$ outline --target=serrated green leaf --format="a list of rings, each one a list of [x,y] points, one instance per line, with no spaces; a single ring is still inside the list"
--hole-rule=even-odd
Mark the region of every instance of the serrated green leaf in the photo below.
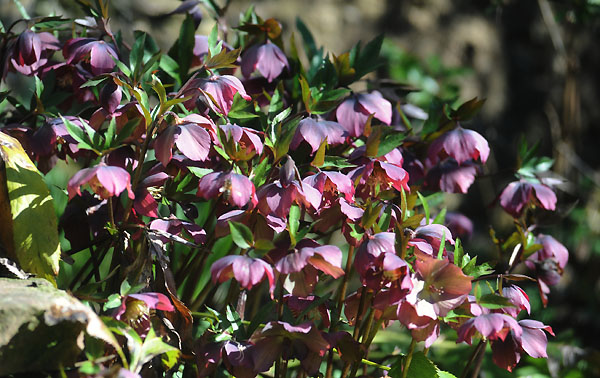
[[[254,241],[252,231],[245,225],[239,222],[229,221],[229,226],[232,239],[235,244],[239,247],[243,249],[248,249],[254,245]]]
[[[60,251],[57,220],[53,200],[41,174],[23,149],[18,140],[0,132],[0,157],[3,161],[4,168],[0,168],[0,225],[0,238],[10,257],[17,261],[23,270],[37,275],[55,283],[54,277],[58,274],[59,269]]]

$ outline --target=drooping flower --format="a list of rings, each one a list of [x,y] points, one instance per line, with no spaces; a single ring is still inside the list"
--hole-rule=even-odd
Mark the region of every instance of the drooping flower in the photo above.
[[[412,237],[407,244],[410,246],[416,246],[418,250],[426,253],[431,256],[437,256],[442,241],[446,242],[452,245],[456,244],[453,239],[452,234],[447,227],[439,224],[429,224],[427,225],[423,225],[416,228]]]
[[[180,120],[178,124],[167,127],[156,139],[154,148],[156,153],[157,158],[165,167],[171,160],[173,155],[172,150],[174,143],[180,151],[188,158],[194,161],[203,161],[207,159],[211,146],[211,138],[205,127],[214,127],[213,122],[209,119],[195,114],[193,120],[187,117]]]
[[[156,219],[151,222],[148,229],[160,232],[159,237],[166,244],[172,236],[178,236],[185,230],[192,238],[195,244],[203,244],[206,240],[206,231],[196,224],[174,218],[168,219]]]
[[[473,130],[465,129],[458,125],[455,129],[444,134],[432,143],[429,150],[429,158],[433,160],[437,157],[444,157],[449,156],[455,159],[459,165],[470,159],[474,160],[479,159],[482,163],[486,162],[490,152],[488,142],[480,134]]]
[[[220,140],[226,152],[232,159],[246,161],[252,159],[254,156],[262,154],[263,148],[263,144],[261,138],[262,133],[253,129],[228,123],[228,124],[218,126],[224,135],[224,140]]]
[[[525,319],[518,322],[522,332],[520,336],[513,331],[503,340],[496,340],[491,343],[494,363],[500,367],[512,372],[513,368],[517,365],[520,360],[522,353],[526,353],[532,357],[537,358],[547,358],[547,354],[546,350],[547,344],[547,337],[544,331],[554,336],[554,334],[551,327],[545,325],[541,322],[529,319]]]
[[[338,193],[343,195],[345,200],[348,202],[353,203],[355,190],[352,182],[349,177],[342,173],[333,171],[322,171],[316,174],[308,176],[302,180],[305,183],[316,189],[322,194],[324,202],[326,202],[325,206],[330,207],[332,203],[338,198]]]
[[[174,311],[175,309],[168,297],[160,293],[148,292],[150,293],[130,294],[123,298],[121,305],[117,310],[113,316],[118,320],[123,321],[133,327],[140,335],[145,336],[150,328],[150,309],[154,309],[164,311]]]
[[[288,360],[294,358],[300,360],[302,368],[311,376],[317,373],[322,359],[326,352],[331,346],[314,324],[309,322],[300,324],[296,326],[290,324],[282,321],[271,321],[260,330],[255,331],[249,340],[255,345],[252,351],[252,356],[255,371],[260,372],[267,371],[280,356],[284,359]]]
[[[318,150],[323,141],[327,140],[328,145],[344,144],[348,132],[337,122],[321,120],[316,120],[310,117],[302,119],[298,125],[294,136],[290,144],[290,148],[294,150],[298,148],[302,141],[306,141],[311,146],[313,155]]]
[[[541,249],[537,251],[528,258],[525,263],[529,268],[535,271],[535,275],[537,279],[538,286],[543,305],[546,306],[548,301],[547,295],[551,292],[549,286],[556,285],[560,280],[568,260],[569,254],[567,249],[558,241],[549,235],[539,234],[536,239],[537,243],[542,245]]]
[[[374,196],[380,190],[388,190],[393,188],[399,191],[404,190],[408,192],[410,190],[408,186],[409,175],[403,168],[397,165],[377,160],[371,159],[368,163],[355,169],[348,173],[353,182],[357,183],[356,191],[356,195],[364,199]]]
[[[500,206],[511,215],[516,218],[520,217],[525,209],[530,205],[537,206],[547,210],[555,210],[557,199],[556,195],[550,187],[540,183],[533,183],[523,180],[519,180],[510,183],[503,191],[500,196]]]
[[[100,91],[99,96],[100,104],[109,114],[113,114],[117,108],[120,104],[122,97],[122,92],[121,87],[116,84],[111,77],[105,84]]]
[[[336,111],[336,117],[338,121],[346,130],[350,136],[355,137],[362,136],[366,122],[371,114],[376,118],[385,124],[389,125],[392,120],[392,106],[390,102],[383,98],[380,92],[374,91],[369,94],[357,94],[347,99],[339,105]]]
[[[10,60],[13,68],[18,72],[25,75],[37,75],[43,67],[48,63],[48,57],[52,51],[60,49],[59,42],[52,34],[47,32],[36,33],[30,30],[24,30],[18,37],[14,46],[12,56]]]
[[[337,279],[345,273],[342,267],[342,252],[337,246],[331,245],[326,245],[322,246],[311,240],[306,239],[299,242],[296,247],[296,251],[294,251],[281,258],[275,265],[276,269],[281,273],[286,274],[302,271],[305,266],[309,264],[315,268]]]
[[[457,343],[461,342],[465,342],[471,345],[473,336],[477,333],[488,340],[505,340],[511,331],[515,337],[519,337],[523,334],[523,329],[515,319],[509,315],[497,313],[489,313],[474,317],[468,320],[458,329],[457,334],[458,334]]]
[[[473,222],[469,218],[463,214],[456,212],[452,212],[450,211],[446,213],[445,220],[445,224],[454,236],[455,235],[463,240],[469,240],[473,232],[474,226]]]
[[[214,75],[205,79],[195,79],[190,85],[191,88],[196,88],[200,90],[200,97],[196,94],[195,98],[199,98],[207,107],[220,114],[227,115],[229,112],[233,103],[234,94],[239,93],[241,97],[247,101],[251,101],[251,97],[246,92],[242,83],[235,76],[229,75]]]
[[[118,59],[118,55],[113,45],[104,41],[91,38],[75,38],[67,41],[63,47],[63,53],[67,64],[82,62],[89,63],[90,70],[93,75],[98,75],[112,71],[116,64],[114,59]]]
[[[426,177],[426,184],[430,189],[435,190],[439,189],[444,192],[449,193],[466,193],[475,180],[477,174],[478,168],[473,162],[466,162],[460,165],[453,159],[446,159],[429,170]]]
[[[271,82],[280,75],[284,68],[288,67],[288,61],[282,50],[275,44],[268,40],[263,44],[253,46],[246,50],[242,57],[242,64],[241,68],[243,76],[248,78],[257,68],[261,75]]]
[[[76,195],[81,195],[80,188],[83,184],[88,184],[94,192],[104,199],[110,198],[113,196],[117,196],[126,189],[130,199],[134,199],[134,194],[132,191],[130,181],[130,175],[125,169],[101,163],[94,167],[83,169],[76,173],[69,181],[67,188],[70,200]]]
[[[502,291],[502,295],[508,299],[516,307],[507,307],[503,308],[504,312],[516,318],[519,313],[523,310],[526,310],[529,315],[531,309],[528,296],[524,290],[519,287],[515,285],[509,285],[503,287]]]
[[[228,203],[232,203],[239,207],[243,207],[250,202],[252,206],[256,205],[257,201],[254,184],[246,176],[231,172],[212,172],[202,177],[199,181],[197,195],[205,199],[213,199],[223,194],[223,200]]]
[[[260,282],[266,277],[269,281],[270,291],[272,296],[275,287],[274,274],[271,266],[263,260],[241,255],[230,255],[217,260],[211,267],[211,274],[213,282],[217,282],[222,283],[233,277],[238,281],[243,288],[249,290]]]
[[[154,218],[158,217],[158,203],[148,188],[159,186],[164,184],[164,183],[169,177],[165,172],[158,172],[157,173],[151,174],[146,177],[140,182],[136,188],[135,199],[133,205],[134,209],[138,214]]]

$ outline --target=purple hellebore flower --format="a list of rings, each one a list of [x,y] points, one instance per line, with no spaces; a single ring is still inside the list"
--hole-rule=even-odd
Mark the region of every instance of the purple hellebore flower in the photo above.
[[[239,79],[231,75],[214,75],[205,79],[197,79],[189,86],[197,88],[201,91],[202,95],[200,98],[204,103],[204,104],[217,113],[227,115],[229,112],[233,103],[234,94],[239,93],[241,97],[247,101],[251,101],[251,97],[246,92],[243,85]]]
[[[467,162],[462,165],[458,165],[456,161],[452,159],[447,159],[430,169],[426,178],[426,185],[434,189],[438,188],[444,192],[449,193],[466,193],[475,180],[477,173],[477,166],[471,162]]]
[[[449,156],[455,159],[459,165],[470,159],[478,159],[483,163],[485,163],[490,153],[490,149],[487,141],[480,134],[475,131],[463,128],[459,126],[454,129],[444,134],[433,142],[429,149],[429,158],[434,162],[435,157],[441,156],[442,157]]]
[[[522,330],[522,334],[518,337],[513,331],[503,340],[496,340],[491,343],[494,363],[500,367],[512,372],[512,370],[518,363],[523,352],[535,358],[547,358],[547,354],[546,350],[547,344],[547,337],[544,330],[554,336],[554,334],[551,328],[536,320],[525,319],[518,322]]]
[[[250,202],[252,207],[256,206],[257,201],[254,184],[244,175],[231,172],[212,172],[202,177],[199,181],[197,195],[205,199],[212,199],[217,197],[222,194],[225,202],[232,203],[241,208]]]
[[[509,315],[497,313],[489,313],[474,317],[468,320],[458,329],[457,334],[458,334],[457,343],[465,342],[471,346],[472,338],[476,332],[488,340],[505,340],[511,331],[515,337],[519,337],[523,334],[523,329],[515,319]]]
[[[118,320],[124,321],[134,328],[141,336],[145,336],[150,328],[150,309],[154,309],[164,311],[174,311],[175,309],[166,295],[159,293],[150,292],[148,293],[130,294],[123,298],[121,305],[115,312],[114,317]]]
[[[206,240],[206,231],[202,229],[199,225],[173,218],[165,220],[161,219],[156,219],[151,222],[148,229],[159,231],[164,234],[166,234],[165,236],[159,235],[160,239],[165,243],[169,241],[168,235],[180,235],[184,229],[192,238],[196,244],[203,244]]]
[[[244,378],[253,378],[257,376],[255,366],[252,358],[255,347],[251,344],[246,342],[237,342],[230,340],[223,345],[221,352],[226,369],[235,377]]]
[[[548,301],[547,295],[551,292],[549,286],[555,285],[559,282],[565,267],[568,261],[568,250],[559,242],[551,236],[540,234],[537,238],[537,243],[542,245],[542,249],[538,250],[527,259],[525,263],[530,269],[534,270],[536,275],[540,294],[543,305],[546,306]]]
[[[290,148],[294,150],[298,148],[302,141],[306,141],[311,146],[313,155],[317,151],[322,143],[326,140],[328,145],[332,145],[341,144],[345,142],[347,134],[343,126],[336,122],[321,120],[316,120],[310,117],[302,119],[298,125],[294,136],[290,144]]]
[[[100,105],[110,114],[114,114],[120,104],[122,97],[122,92],[121,87],[116,84],[111,77],[105,84],[100,91],[99,95]]]
[[[329,205],[338,198],[337,193],[343,194],[345,200],[350,203],[354,203],[354,197],[355,189],[349,177],[342,173],[333,171],[322,171],[316,174],[308,176],[302,180],[305,184],[309,185],[319,191],[323,196],[323,198]]]
[[[288,307],[294,316],[298,316],[320,299],[318,296],[310,295],[306,297],[302,297],[294,295],[286,294],[283,298],[284,302]],[[330,327],[330,315],[326,303],[321,303],[317,308],[310,311],[307,315],[312,318],[314,316],[321,319],[324,327]]]
[[[391,189],[392,187],[399,191],[405,190],[406,192],[410,191],[408,185],[409,175],[403,168],[397,165],[377,160],[372,159],[367,163],[347,173],[353,182],[357,183],[356,194],[365,199],[373,196],[378,187],[381,191]]]
[[[130,175],[125,169],[101,163],[95,167],[83,169],[76,173],[69,181],[67,188],[70,200],[76,195],[81,195],[80,187],[87,183],[91,187],[94,192],[104,199],[110,198],[113,196],[118,196],[123,190],[127,189],[129,199],[134,199],[134,194],[132,191],[130,181]]]
[[[452,234],[449,229],[445,226],[437,224],[430,224],[428,225],[423,225],[416,228],[414,232],[414,236],[409,240],[408,245],[417,247],[417,249],[431,256],[437,256],[442,240],[443,239],[452,245],[456,244],[453,239]]]
[[[336,111],[336,117],[338,121],[346,130],[350,136],[355,137],[362,136],[366,122],[371,114],[385,124],[389,125],[392,120],[392,106],[390,102],[383,98],[380,92],[374,91],[369,94],[357,94],[350,97],[340,104]]]
[[[254,332],[250,339],[255,347],[252,352],[252,356],[255,371],[260,372],[268,370],[280,355],[285,359],[291,359],[295,358],[301,361],[301,366],[311,376],[317,373],[323,356],[331,347],[328,341],[324,338],[319,330],[313,324],[309,322],[294,326],[282,321],[271,321],[265,325],[262,329]]]
[[[162,186],[169,177],[165,172],[158,172],[148,176],[141,181],[136,189],[135,198],[133,206],[134,209],[137,214],[155,218],[158,218],[158,203],[148,189],[150,187]]]
[[[457,307],[463,303],[471,289],[471,277],[465,275],[460,268],[455,265],[450,263],[447,259],[438,259],[423,254],[418,255],[414,265],[416,273],[415,276],[415,288],[407,297],[407,301],[411,303],[419,316],[428,316],[433,319],[439,316],[445,316],[451,310]]]
[[[302,271],[305,266],[309,264],[336,279],[342,276],[345,272],[342,268],[342,252],[337,246],[331,245],[326,245],[322,246],[311,240],[306,239],[299,242],[296,247],[297,251],[288,254],[282,258],[275,264],[275,268],[282,274],[288,274]]]
[[[112,71],[116,64],[113,59],[118,59],[118,55],[114,47],[110,44],[101,40],[97,40],[93,38],[75,38],[67,41],[63,47],[63,53],[67,64],[77,63],[82,61],[89,62],[90,67],[93,75],[98,75]]]
[[[243,288],[249,290],[260,282],[266,277],[269,282],[270,291],[272,297],[275,286],[274,274],[271,266],[263,260],[242,255],[231,255],[218,259],[211,267],[211,274],[213,282],[220,283],[224,282],[233,277],[238,281]]]
[[[539,234],[536,239],[537,239],[537,243],[542,244],[542,248],[529,257],[529,260],[537,260],[542,261],[548,259],[554,259],[557,263],[560,268],[564,269],[568,261],[569,253],[565,246],[559,242],[553,237],[550,235]]]
[[[221,141],[227,154],[233,159],[245,161],[252,159],[254,156],[262,154],[263,148],[263,144],[260,136],[264,133],[246,127],[242,127],[237,125],[229,123],[224,125],[219,125],[219,128],[223,133],[226,139]]]
[[[266,43],[259,45],[255,45],[246,50],[242,57],[242,63],[241,68],[243,76],[248,78],[257,68],[261,75],[267,79],[269,83],[271,82],[280,75],[284,68],[289,67],[287,58],[281,49],[275,44],[268,40]]]
[[[531,309],[530,305],[529,298],[525,291],[519,287],[515,285],[509,285],[502,288],[502,295],[508,299],[516,307],[506,307],[502,309],[503,312],[508,314],[515,318],[522,310],[526,310],[529,315]]]
[[[426,312],[422,315],[419,314],[418,310],[422,310],[423,306],[417,305],[417,296],[411,293],[407,296],[405,300],[401,302],[397,309],[397,317],[400,322],[410,330],[413,338],[417,341],[425,341],[425,346],[426,348],[430,347],[439,336],[440,333],[439,322],[434,312]],[[417,291],[419,287],[417,284]]]
[[[463,240],[470,239],[473,232],[474,226],[473,222],[466,216],[460,213],[456,212],[447,212],[445,218],[445,224],[452,233]]]
[[[19,35],[14,46],[13,53],[10,61],[14,69],[18,72],[25,75],[36,75],[48,62],[48,50],[60,50],[59,41],[49,32],[36,33],[30,30],[26,30]]]
[[[557,199],[556,195],[551,188],[543,184],[537,183],[531,183],[522,179],[522,180],[510,182],[500,195],[500,204],[503,209],[511,215],[516,218],[520,217],[529,204],[539,206],[547,210],[555,210]]]
[[[193,118],[186,117],[178,121],[180,123],[168,127],[156,138],[154,148],[158,159],[166,167],[173,157],[172,150],[174,143],[185,156],[194,161],[202,161],[207,160],[211,146],[211,138],[205,127],[210,128],[214,127],[214,123],[209,119],[195,114]]]

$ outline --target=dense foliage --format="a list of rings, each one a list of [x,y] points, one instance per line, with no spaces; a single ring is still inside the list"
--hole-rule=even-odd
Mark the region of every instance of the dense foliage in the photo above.
[[[9,208],[2,216],[13,228],[1,234],[5,254],[25,271],[46,278],[89,304],[119,341],[102,345],[90,339],[73,373],[94,376],[301,376],[354,377],[359,373],[397,377],[452,377],[428,358],[429,348],[441,337],[475,345],[462,373],[478,374],[486,346],[490,343],[495,364],[511,372],[523,356],[546,357],[547,334],[553,334],[551,327],[528,317],[530,301],[520,283],[536,281],[544,305],[551,287],[559,281],[569,253],[554,237],[538,232],[537,223],[556,207],[555,181],[546,174],[552,163],[523,144],[514,180],[498,192],[498,203],[514,220],[514,232],[504,235],[489,234],[497,248],[497,261],[481,263],[463,247],[474,226],[463,214],[446,212],[444,193],[467,193],[491,153],[487,140],[468,125],[485,101],[474,99],[461,104],[433,98],[426,110],[406,101],[406,87],[373,79],[370,73],[379,67],[382,36],[336,57],[317,45],[305,25],[298,19],[296,33],[284,44],[281,25],[274,19],[261,19],[251,8],[240,17],[240,25],[230,29],[219,22],[224,10],[207,1],[217,21],[209,37],[194,34],[202,18],[197,4],[174,11],[187,14],[171,50],[162,52],[149,34],[135,30],[131,46],[110,28],[107,3],[100,0],[85,8],[90,17],[74,20],[52,17],[19,20],[2,31],[0,78],[29,77],[34,89],[27,99],[2,91],[1,141]],[[406,348],[386,351],[372,345],[380,330],[400,324],[412,341]],[[31,160],[44,175],[55,209],[48,209],[17,192],[29,189],[49,207],[48,189],[15,183],[36,181],[23,171],[36,172]],[[30,209],[28,219],[18,217],[23,208]]]

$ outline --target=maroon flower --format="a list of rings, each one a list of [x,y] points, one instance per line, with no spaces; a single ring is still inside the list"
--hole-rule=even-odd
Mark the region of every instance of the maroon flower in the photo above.
[[[530,256],[524,263],[535,272],[543,305],[546,306],[548,301],[547,295],[551,292],[549,286],[556,285],[560,280],[568,260],[568,251],[564,246],[551,236],[540,234],[537,238],[537,243],[541,244],[543,248]]]
[[[217,113],[227,115],[229,112],[233,103],[234,94],[239,93],[241,97],[247,101],[251,101],[251,97],[246,92],[242,83],[235,76],[227,75],[214,75],[206,79],[197,79],[190,85],[199,88],[202,94],[200,98],[204,104]]]
[[[536,320],[525,319],[518,322],[522,331],[521,335],[517,335],[513,330],[504,340],[496,340],[491,343],[491,347],[493,352],[493,360],[498,366],[511,372],[520,360],[521,354],[526,353],[532,357],[537,358],[547,358],[547,337],[544,330],[554,336],[554,334],[551,328]]]
[[[63,53],[67,64],[82,62],[89,63],[90,70],[94,75],[98,75],[112,71],[116,64],[114,59],[118,59],[118,54],[112,45],[101,40],[97,40],[92,38],[75,38],[67,41],[63,48]]]
[[[102,88],[99,94],[99,98],[101,106],[110,114],[113,114],[117,109],[120,104],[122,97],[122,92],[121,87],[116,84],[111,77]]]
[[[385,124],[389,125],[392,120],[392,107],[390,102],[385,99],[377,90],[369,94],[357,94],[345,100],[336,110],[336,116],[339,123],[345,128],[349,135],[355,137],[362,136],[366,122],[371,114]]]
[[[210,128],[215,126],[210,119],[195,114],[193,118],[184,118],[178,121],[178,124],[167,127],[156,139],[154,148],[156,153],[157,158],[165,167],[172,160],[172,148],[174,143],[182,153],[188,158],[194,161],[203,161],[207,159],[211,145],[211,137],[204,127]]]
[[[502,295],[508,299],[516,307],[507,307],[503,309],[504,312],[516,318],[519,313],[523,310],[526,310],[529,315],[531,310],[530,305],[529,298],[525,291],[519,287],[515,285],[509,285],[502,288]]]
[[[456,160],[459,165],[470,159],[480,159],[481,163],[485,163],[489,155],[490,149],[487,141],[478,133],[472,130],[464,129],[458,125],[455,129],[444,134],[432,143],[429,150],[429,157],[432,161],[438,156],[443,157],[450,156]]]
[[[206,240],[206,231],[204,230],[198,225],[178,219],[173,218],[165,220],[161,219],[156,219],[151,222],[149,226],[150,230],[160,231],[159,236],[164,243],[168,242],[171,235],[179,236],[184,230],[192,237],[195,244],[203,244]]]
[[[67,188],[70,200],[76,195],[81,195],[80,187],[85,184],[89,184],[93,191],[103,199],[107,199],[113,196],[118,196],[123,190],[127,189],[129,198],[134,199],[134,194],[132,191],[130,181],[130,175],[125,169],[101,163],[95,167],[83,169],[75,174],[69,181]]]
[[[266,43],[259,45],[255,45],[246,50],[246,51],[242,57],[242,64],[241,68],[243,76],[248,78],[257,68],[261,75],[271,82],[280,75],[284,68],[288,67],[288,61],[285,55],[281,49],[269,40],[268,39]]]
[[[150,217],[158,218],[158,203],[148,188],[162,185],[169,177],[165,172],[157,172],[146,177],[139,183],[136,189],[135,198],[133,206],[134,209],[138,214]]]
[[[417,249],[431,256],[437,256],[442,240],[451,244],[454,245],[455,243],[452,237],[450,230],[445,226],[437,224],[421,225],[415,229],[413,237],[409,240],[408,245],[417,247]]]
[[[113,316],[118,320],[123,321],[133,327],[140,335],[145,336],[150,328],[150,309],[154,309],[164,311],[174,311],[175,309],[166,295],[159,293],[142,293],[138,294],[130,294],[123,298],[121,305]]]
[[[323,141],[327,140],[328,145],[344,144],[347,134],[346,130],[338,123],[330,121],[320,120],[316,120],[309,117],[301,120],[297,128],[294,136],[289,147],[294,150],[300,145],[302,141],[306,141],[311,146],[313,155],[318,150]]]
[[[311,240],[306,239],[299,242],[296,247],[297,251],[288,254],[279,260],[275,265],[276,269],[281,273],[288,274],[302,271],[305,266],[309,264],[315,268],[337,279],[345,273],[341,267],[342,263],[342,252],[337,246],[329,245],[322,246]]]
[[[218,125],[225,137],[225,140],[221,140],[222,143],[226,152],[232,159],[246,161],[252,159],[254,156],[262,154],[263,148],[263,144],[260,137],[262,133],[250,128],[240,126],[233,124]]]
[[[519,337],[523,334],[523,329],[515,319],[508,315],[497,313],[488,313],[477,316],[468,320],[458,329],[457,334],[458,334],[457,343],[461,342],[465,342],[471,345],[473,336],[477,333],[489,340],[505,340],[511,331],[515,337]]]
[[[12,66],[16,71],[28,76],[38,74],[40,70],[48,63],[48,56],[52,50],[59,50],[59,41],[50,33],[44,32],[40,33],[36,33],[30,30],[24,30],[19,36],[16,41],[11,59],[10,60]]]
[[[301,361],[302,368],[311,376],[317,373],[323,356],[330,349],[330,345],[323,337],[318,329],[311,323],[305,323],[295,326],[285,322],[279,321],[271,321],[260,330],[255,331],[250,340],[254,345],[252,352],[252,356],[255,371],[260,372],[268,370],[279,356],[285,359],[297,359]]]
[[[447,212],[445,218],[445,224],[452,233],[463,240],[470,239],[473,232],[474,226],[472,221],[466,216],[460,213],[456,212]]]
[[[212,199],[217,197],[222,194],[225,202],[234,204],[239,207],[243,207],[250,202],[252,207],[257,203],[254,184],[245,176],[231,172],[212,172],[202,177],[199,181],[197,195],[205,199]]]
[[[556,195],[551,188],[543,184],[537,183],[531,183],[522,179],[511,183],[504,189],[500,196],[500,204],[503,209],[516,218],[520,217],[525,209],[528,205],[539,206],[547,210],[555,210],[557,199]]]
[[[409,175],[403,168],[397,165],[377,160],[370,160],[368,163],[351,171],[348,174],[353,182],[358,183],[356,190],[357,195],[364,199],[371,197],[378,194],[378,190],[387,190],[394,188],[399,191],[404,190],[408,192],[410,190],[408,186]]]
[[[230,255],[217,260],[211,267],[211,274],[213,282],[217,282],[222,283],[233,277],[238,281],[243,288],[249,290],[260,282],[266,277],[269,282],[271,297],[275,287],[274,274],[271,266],[263,260],[240,255]]]
[[[330,207],[333,202],[338,198],[338,193],[343,194],[345,201],[352,203],[354,202],[354,196],[355,190],[350,178],[342,173],[333,171],[322,171],[316,174],[308,176],[302,180],[304,183],[309,185],[319,191],[322,195],[325,202],[326,202],[325,206]]]
[[[467,162],[461,165],[459,165],[454,159],[447,159],[430,169],[426,178],[426,185],[433,190],[439,189],[447,193],[466,193],[475,180],[477,173],[477,166],[472,162]]]

